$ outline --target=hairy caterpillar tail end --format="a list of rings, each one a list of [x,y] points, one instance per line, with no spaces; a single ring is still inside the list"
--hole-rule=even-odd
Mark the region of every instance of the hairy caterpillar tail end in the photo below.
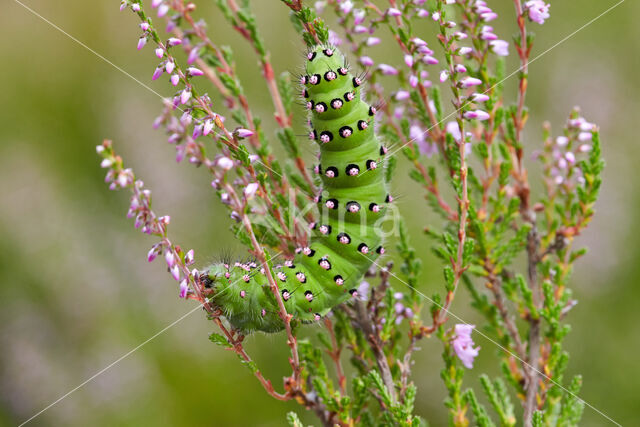
[[[362,80],[350,72],[342,53],[335,46],[321,45],[309,50],[306,57],[306,74],[301,77],[302,93],[311,117],[310,137],[319,145],[320,161],[314,168],[322,183],[322,192],[315,198],[320,213],[318,221],[313,225],[309,246],[296,249],[296,257],[273,269],[286,310],[295,318],[306,323],[318,321],[335,306],[357,295],[356,289],[363,275],[377,257],[384,253],[380,228],[386,214],[385,205],[391,201],[386,188],[384,168],[378,167],[386,151],[374,132],[375,109],[361,98]],[[211,303],[220,308],[233,327],[248,332],[253,331],[276,332],[285,328],[279,316],[276,300],[268,284],[264,268],[253,263],[221,264],[210,265],[204,276],[205,285],[212,289]]]

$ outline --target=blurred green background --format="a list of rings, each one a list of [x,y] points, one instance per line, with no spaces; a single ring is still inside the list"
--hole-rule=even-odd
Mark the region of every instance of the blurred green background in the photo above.
[[[132,221],[125,218],[128,195],[107,190],[94,148],[104,137],[113,138],[117,151],[153,191],[155,212],[172,216],[170,231],[175,242],[194,250],[204,265],[227,249],[243,254],[229,230],[230,220],[211,192],[207,172],[174,162],[174,151],[150,125],[162,106],[158,97],[12,0],[2,0],[0,11],[1,90],[0,145],[0,424],[17,425],[191,310],[194,304],[178,300],[176,286],[159,261],[150,265],[144,259],[152,240],[133,230]],[[640,3],[629,0],[532,63],[528,104],[532,112],[526,136],[529,153],[539,146],[541,121],[549,119],[558,132],[572,106],[580,104],[585,118],[600,125],[607,166],[596,220],[579,241],[592,249],[578,265],[573,281],[579,304],[568,318],[574,329],[565,342],[572,355],[569,372],[584,374],[583,399],[621,424],[636,424],[640,371],[637,297],[640,249],[637,243],[640,187],[636,186],[638,148],[637,142],[640,54]],[[233,355],[207,341],[213,326],[198,311],[175,325],[36,418],[32,425],[283,425],[285,412],[298,405],[271,400]],[[151,47],[137,54],[138,22],[130,12],[118,13],[118,1],[67,1],[25,0],[27,5],[162,95],[172,93],[166,79],[150,82],[155,60]],[[234,48],[244,86],[255,109],[271,133],[274,128],[270,101],[250,50],[207,1],[198,13],[209,21],[211,38]],[[286,9],[277,0],[255,0],[254,6],[277,72],[297,72],[302,46],[289,24]],[[540,54],[617,2],[610,0],[553,1],[550,20],[543,26],[530,25],[538,34],[534,56]],[[418,386],[417,411],[436,426],[445,423],[444,388],[439,378],[441,345],[434,339],[424,341],[416,358],[414,378]],[[420,229],[433,218],[421,197],[403,197],[399,203],[414,233],[413,242],[426,264],[421,290],[428,294],[442,289],[441,272]],[[248,338],[248,351],[277,386],[288,369],[283,335],[259,335]],[[466,375],[470,385],[483,370],[496,375],[496,347],[477,336],[482,351],[475,368]],[[490,2],[501,18],[494,26],[505,39],[514,31],[511,1]],[[400,64],[401,58],[388,42],[371,50],[371,57]],[[461,293],[452,310],[469,322],[479,321]],[[400,172],[392,186],[405,196],[420,191]],[[586,407],[583,425],[607,425],[606,419]],[[433,30],[432,24],[424,22],[424,35]],[[508,69],[517,67],[512,56]],[[515,78],[506,83],[513,89]]]

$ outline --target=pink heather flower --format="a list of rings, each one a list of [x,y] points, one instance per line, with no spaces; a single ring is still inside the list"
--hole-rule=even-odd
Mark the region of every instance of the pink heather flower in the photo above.
[[[474,50],[470,47],[460,47],[457,52],[458,55],[463,56],[464,56],[472,52]]]
[[[178,265],[177,264],[170,268],[170,272],[173,278],[177,281],[179,281],[181,276],[180,275],[180,270]]]
[[[122,1],[120,5],[119,10],[122,11],[126,8],[127,4],[126,1]]]
[[[489,100],[490,98],[489,96],[483,93],[475,93],[470,96],[470,97],[472,101],[477,102],[485,102]]]
[[[180,284],[180,288],[179,297],[181,298],[185,298],[188,292],[188,284],[187,279],[183,279]]]
[[[572,152],[569,152],[565,153],[565,158],[570,164],[574,164],[576,160],[575,156]]]
[[[191,64],[196,61],[199,57],[199,50],[198,48],[194,48],[189,52],[188,59],[188,64]]]
[[[427,55],[422,58],[422,60],[423,62],[428,65],[437,65],[439,62],[436,58],[430,55]]]
[[[412,42],[418,47],[425,46],[427,46],[427,42],[418,37],[414,37],[409,40]]]
[[[430,15],[430,14],[427,10],[423,9],[418,9],[417,16],[421,18],[429,17]]]
[[[578,140],[581,142],[591,141],[593,135],[592,134],[591,132],[580,132],[578,135]]]
[[[359,34],[367,33],[369,30],[368,28],[362,25],[356,25],[354,28],[354,33]]]
[[[549,11],[550,5],[541,0],[530,0],[525,3],[524,8],[528,12],[528,16],[530,20],[537,23],[541,25],[550,17]]]
[[[191,76],[200,76],[204,75],[204,72],[201,70],[195,67],[189,67],[188,66],[187,71]]]
[[[412,74],[409,78],[409,83],[412,88],[416,88],[419,82],[419,81],[418,77]]]
[[[203,129],[203,125],[201,124],[197,124],[199,125],[195,125],[192,134],[192,138],[195,139],[202,135]]]
[[[568,144],[569,140],[566,136],[560,136],[556,138],[556,144],[561,147],[564,146],[565,146]]]
[[[182,40],[178,38],[172,37],[167,40],[167,44],[170,46],[175,46],[180,45],[182,44]]]
[[[164,49],[160,47],[159,47],[155,49],[155,53],[156,55],[159,59],[163,58],[164,54]]]
[[[365,10],[361,9],[357,9],[353,11],[354,21],[354,25],[359,25],[363,23],[365,19],[366,15],[366,14]]]
[[[141,31],[148,31],[150,27],[150,24],[147,22],[143,22],[140,24],[140,28],[143,30]]]
[[[338,34],[331,30],[329,30],[329,39],[328,39],[330,44],[335,46],[339,46],[342,44],[342,40],[339,36]]]
[[[148,262],[152,262],[156,258],[158,254],[157,249],[158,248],[154,245],[150,250],[147,255]]]
[[[193,264],[194,260],[194,250],[192,249],[185,254],[185,263],[186,265],[190,265]]]
[[[448,80],[449,76],[449,72],[445,70],[444,70],[440,72],[439,78],[440,82],[444,82]]]
[[[469,120],[471,120],[475,119],[481,121],[483,121],[489,119],[490,115],[486,112],[482,110],[476,110],[474,111],[468,111],[464,113],[464,117]]]
[[[145,36],[141,37],[140,37],[137,45],[137,49],[140,50],[146,45],[147,41],[147,37]]]
[[[381,40],[377,37],[368,37],[366,41],[366,45],[369,46],[373,46],[379,44]]]
[[[176,262],[175,257],[172,251],[171,250],[167,250],[165,253],[165,259],[169,268],[173,268],[175,266]]]
[[[410,94],[409,92],[404,90],[399,90],[401,91],[396,92],[395,99],[398,101],[402,101],[406,100],[410,98]]]
[[[497,18],[498,16],[496,13],[492,12],[485,12],[487,13],[483,13],[480,15],[484,22],[489,22]]]
[[[217,162],[217,166],[226,171],[227,171],[234,167],[234,163],[233,160],[227,157],[221,157]]]
[[[214,122],[211,120],[209,119],[205,121],[203,125],[203,135],[206,136],[212,131],[214,127]]]
[[[162,2],[162,0],[153,0],[151,1],[151,5],[153,8],[157,8]]]
[[[169,9],[170,9],[168,5],[164,4],[161,4],[158,8],[157,16],[161,18],[162,17],[163,17],[168,13]]]
[[[113,160],[109,158],[106,158],[102,160],[101,165],[102,168],[108,168],[113,164]]]
[[[136,3],[133,3],[131,7],[134,12],[139,12],[141,9],[140,4]]]
[[[374,61],[368,56],[361,56],[359,60],[362,65],[365,66],[370,66],[374,65]]]
[[[255,195],[259,187],[258,183],[252,182],[254,183],[250,183],[245,187],[244,192],[244,194],[247,199],[252,199]]]
[[[441,16],[439,12],[434,12],[431,17],[435,21],[439,21],[439,20]]]
[[[457,73],[465,73],[467,70],[465,66],[461,64],[456,64],[454,68]]]
[[[345,14],[349,14],[352,10],[354,5],[353,5],[352,1],[348,0],[345,1],[344,1],[340,4],[340,8],[341,12]]]
[[[463,78],[460,82],[461,83],[462,87],[467,88],[475,86],[482,84],[482,80],[472,77],[467,77]]]
[[[471,337],[472,330],[475,328],[475,325],[461,324],[456,324],[454,330],[454,336],[451,343],[457,356],[466,368],[471,369],[473,366],[474,359],[478,356],[480,347],[473,347],[474,343]]]
[[[186,88],[181,92],[180,99],[181,104],[186,104],[189,100],[191,97],[191,91],[187,88]]]
[[[509,43],[503,40],[494,40],[490,42],[490,44],[491,48],[494,53],[499,56],[508,56],[509,52],[508,51]]]
[[[412,55],[408,54],[404,56],[404,61],[407,66],[407,67],[411,68],[414,64],[414,59]]]
[[[486,25],[482,27],[481,32],[481,38],[484,40],[496,40],[498,39],[497,35],[493,33],[493,27]]]
[[[237,129],[236,132],[237,136],[241,138],[247,138],[252,136],[253,134],[254,136],[254,132],[248,129],[240,128],[241,129]]]
[[[387,9],[387,14],[390,16],[394,16],[394,17],[403,15],[402,14],[402,12],[396,8],[391,8]]]
[[[398,70],[391,66],[386,64],[380,64],[378,67],[379,70],[385,75],[396,75],[398,74]]]
[[[462,40],[468,38],[468,36],[466,33],[459,31],[454,33],[454,37],[458,40]]]
[[[583,144],[578,147],[578,150],[583,153],[589,152],[593,149],[592,146],[591,146],[587,144]]]
[[[178,74],[173,74],[172,76],[171,74],[170,80],[173,86],[177,86],[180,80],[180,78]]]
[[[170,74],[174,71],[175,67],[175,63],[172,61],[168,61],[165,66],[165,69],[168,74]]]

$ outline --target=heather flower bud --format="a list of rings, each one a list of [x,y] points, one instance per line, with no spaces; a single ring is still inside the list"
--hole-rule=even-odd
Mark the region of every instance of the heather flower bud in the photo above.
[[[457,73],[465,73],[467,70],[465,66],[461,64],[456,64],[454,68]]]
[[[418,9],[417,16],[421,18],[425,18],[430,16],[430,14],[427,10],[423,9]]]
[[[485,102],[489,100],[491,98],[487,95],[482,93],[475,93],[471,95],[470,99],[475,102]]]
[[[147,37],[145,36],[141,37],[140,38],[137,45],[137,49],[140,50],[146,45],[147,41]]]
[[[235,132],[236,135],[241,138],[247,138],[252,136],[253,134],[254,136],[254,132],[248,129],[238,128]]]
[[[148,262],[152,262],[157,257],[158,253],[157,246],[154,245],[149,251],[147,255],[147,258]]]
[[[244,190],[244,194],[247,199],[252,199],[255,195],[259,187],[258,183],[253,182],[255,183],[252,183],[248,184]]]
[[[194,263],[194,250],[192,249],[186,253],[185,258],[184,260],[186,265],[190,265]]]
[[[394,17],[403,15],[402,14],[402,12],[396,8],[391,8],[387,9],[387,14],[390,16],[394,16]]]
[[[482,84],[482,80],[472,77],[464,77],[460,82],[461,86],[465,88],[467,88],[475,86]]]
[[[161,59],[163,58],[164,54],[164,49],[163,49],[160,47],[159,47],[155,49],[155,53],[158,58]]]
[[[180,45],[182,44],[182,40],[178,38],[172,37],[167,40],[167,44],[170,46],[175,46]]]
[[[482,121],[486,120],[490,118],[490,115],[486,112],[482,110],[477,110],[473,111],[468,111],[463,114],[465,118],[470,120],[474,119]]]
[[[170,76],[170,81],[173,86],[177,86],[180,80],[180,78],[178,74],[174,74]]]
[[[205,121],[203,127],[203,135],[206,136],[212,131],[214,127],[214,122],[211,120],[209,119]]]
[[[359,25],[363,23],[365,18],[366,14],[365,10],[361,9],[358,9],[353,11],[354,21],[354,25]]]
[[[353,9],[353,5],[352,1],[348,0],[345,1],[344,1],[340,4],[340,8],[341,12],[345,14],[349,14],[352,10]]]
[[[379,44],[381,40],[379,38],[375,37],[368,37],[366,41],[366,45],[370,47]]]
[[[168,13],[169,9],[170,9],[168,5],[164,4],[161,4],[158,8],[157,16],[161,18],[162,17],[163,17]]]
[[[188,284],[187,279],[183,279],[180,284],[180,288],[179,297],[182,298],[186,298],[188,291]]]
[[[380,64],[378,67],[379,70],[385,75],[396,75],[398,74],[398,70],[391,66],[386,64]]]
[[[365,66],[370,66],[374,65],[374,61],[368,56],[361,56],[359,60],[362,65]]]
[[[419,80],[417,76],[413,75],[412,74],[409,78],[409,83],[412,88],[416,88],[419,82]]]
[[[139,12],[141,9],[140,4],[136,3],[133,3],[131,7],[134,12]]]
[[[162,0],[152,0],[151,3],[152,8],[157,8],[162,2]]]
[[[148,31],[150,27],[150,24],[147,22],[143,22],[140,24],[140,28],[144,31]]]
[[[165,259],[169,268],[173,268],[174,267],[176,263],[175,256],[171,250],[167,250],[165,254]]]
[[[195,67],[189,67],[188,66],[187,71],[191,76],[201,76],[205,73],[203,71]]]
[[[173,72],[175,68],[175,63],[172,61],[168,61],[165,66],[165,69],[168,74],[174,73]]]
[[[402,101],[406,100],[410,98],[410,94],[409,92],[404,90],[399,90],[401,91],[396,92],[395,99],[398,101]]]
[[[181,92],[180,99],[181,104],[186,104],[189,100],[191,97],[191,91],[187,88],[186,88]]]
[[[448,80],[449,76],[449,72],[445,70],[444,70],[440,72],[439,78],[440,82],[444,82]]]
[[[472,52],[474,50],[470,47],[462,47],[458,49],[457,54],[461,56],[464,56]]]
[[[170,268],[170,272],[175,281],[179,281],[181,276],[180,275],[179,265],[175,265],[174,266]]]
[[[193,48],[189,53],[187,62],[189,63],[187,64],[191,64],[196,61],[199,57],[199,49],[197,48]]]
[[[408,54],[404,56],[404,61],[407,66],[407,67],[411,68],[414,64],[414,59],[412,55]]]
[[[508,56],[508,51],[509,43],[503,40],[494,40],[490,42],[490,44],[491,48],[494,53],[499,56]]]
[[[229,169],[233,168],[234,164],[233,160],[227,157],[221,157],[217,162],[217,166],[226,171],[231,170]]]

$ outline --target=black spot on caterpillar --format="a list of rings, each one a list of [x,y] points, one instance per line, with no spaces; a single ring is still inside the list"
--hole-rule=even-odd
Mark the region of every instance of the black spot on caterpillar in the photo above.
[[[343,54],[333,46],[316,46],[307,53],[306,74],[301,77],[302,95],[311,116],[309,137],[319,145],[320,163],[313,169],[321,178],[323,195],[318,194],[314,200],[320,212],[319,220],[311,226],[310,246],[296,249],[295,259],[285,261],[283,265],[274,267],[274,275],[287,311],[296,319],[306,323],[318,321],[335,306],[357,295],[356,289],[363,275],[377,257],[384,253],[378,225],[384,220],[385,212],[384,206],[391,201],[386,188],[384,168],[377,166],[386,150],[375,135],[373,123],[376,110],[361,98],[362,79],[349,73]],[[225,316],[234,327],[245,332],[255,331],[274,332],[282,330],[284,326],[278,314],[276,300],[268,284],[264,269],[254,264],[218,263],[208,267],[201,278],[207,287],[212,289],[211,303],[222,310]]]

